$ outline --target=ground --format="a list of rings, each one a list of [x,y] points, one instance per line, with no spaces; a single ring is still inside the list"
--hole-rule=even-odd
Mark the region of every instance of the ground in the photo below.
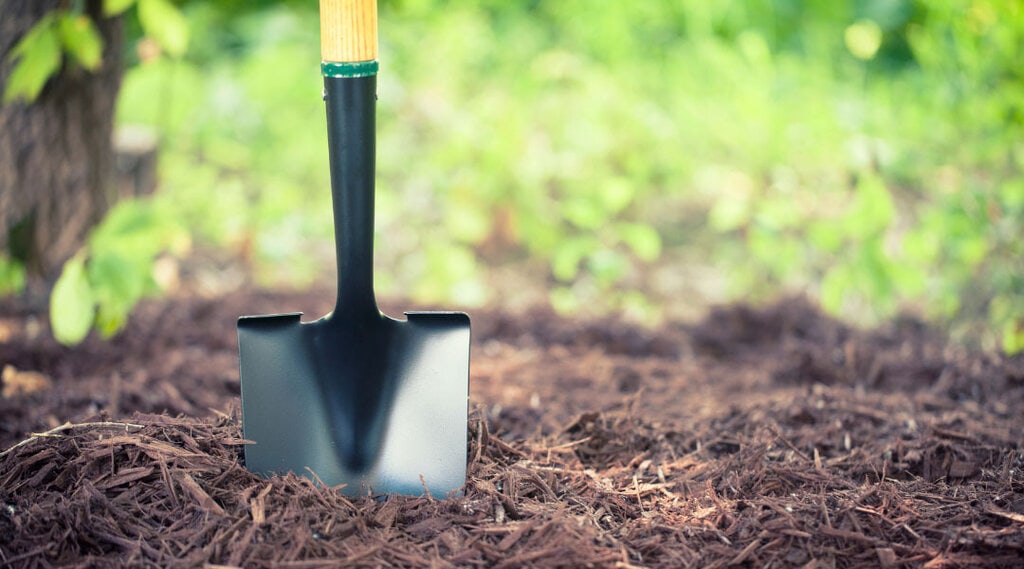
[[[74,350],[48,340],[45,318],[9,302],[0,312],[0,366],[4,366],[0,427],[0,566],[261,567],[938,567],[1022,566],[1024,557],[1024,360],[958,349],[923,323],[906,317],[874,330],[857,330],[824,316],[806,300],[790,298],[765,307],[727,306],[711,310],[703,320],[648,329],[610,319],[574,320],[541,309],[517,314],[474,311],[468,444],[469,470],[464,495],[348,499],[307,479],[291,476],[263,480],[244,470],[235,328],[236,316],[300,310],[319,316],[330,304],[330,294],[237,292],[223,298],[175,298],[144,303],[124,333],[109,342],[92,338]]]

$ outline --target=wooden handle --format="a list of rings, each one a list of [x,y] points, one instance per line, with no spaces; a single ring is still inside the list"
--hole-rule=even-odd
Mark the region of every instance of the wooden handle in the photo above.
[[[321,43],[322,61],[344,63],[377,60],[377,0],[320,0]]]

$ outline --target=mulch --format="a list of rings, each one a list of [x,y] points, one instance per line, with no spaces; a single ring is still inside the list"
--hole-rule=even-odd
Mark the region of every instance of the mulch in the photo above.
[[[320,294],[251,293],[226,298],[154,300],[143,305],[124,334],[109,342],[92,338],[74,351],[47,340],[44,319],[10,304],[0,313],[0,366],[5,367],[0,413],[0,543],[0,567],[928,567],[1022,566],[1024,557],[1024,360],[950,346],[943,336],[914,318],[901,318],[876,329],[862,331],[829,318],[805,300],[792,297],[764,307],[733,305],[714,309],[699,323],[671,323],[654,330],[611,320],[568,320],[545,310],[514,314],[484,311],[474,315],[467,483],[462,496],[348,498],[314,480],[293,475],[263,479],[244,470],[234,320],[240,314],[291,311],[324,312]]]

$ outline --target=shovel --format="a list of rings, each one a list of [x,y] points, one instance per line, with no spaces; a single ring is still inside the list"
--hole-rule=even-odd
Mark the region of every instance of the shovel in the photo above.
[[[263,476],[292,472],[338,487],[345,495],[398,494],[443,496],[457,491],[465,484],[466,466],[470,322],[467,314],[456,312],[405,312],[406,320],[391,319],[378,309],[373,290],[373,250],[377,20],[376,0],[320,0],[321,40],[338,276],[336,303],[333,312],[313,322],[301,322],[301,313],[241,317],[238,322],[243,433],[253,444],[245,446],[245,467]]]

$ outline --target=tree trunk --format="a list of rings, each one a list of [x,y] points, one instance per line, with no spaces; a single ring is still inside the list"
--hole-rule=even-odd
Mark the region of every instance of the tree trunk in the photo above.
[[[94,21],[104,43],[101,67],[94,73],[66,61],[61,71],[49,80],[36,100],[30,103],[19,102],[0,106],[0,249],[23,261],[30,275],[48,280],[57,276],[63,263],[79,249],[89,229],[99,221],[114,200],[113,179],[114,158],[112,132],[115,104],[120,85],[122,70],[121,56],[122,38],[120,18],[107,19],[102,16],[102,0],[85,0],[85,13]],[[68,3],[61,0],[0,0],[0,93],[4,88],[13,65],[9,58],[10,50],[43,15]]]

